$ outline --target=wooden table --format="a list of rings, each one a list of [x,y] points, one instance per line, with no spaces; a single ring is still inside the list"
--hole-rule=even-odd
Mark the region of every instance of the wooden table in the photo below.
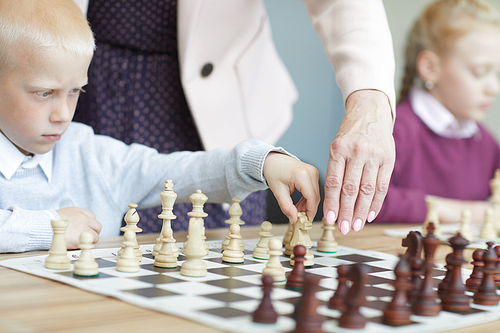
[[[60,283],[2,267],[0,267],[0,332],[107,332],[184,332],[219,332],[218,330],[181,318],[132,305],[110,297],[103,296],[85,291]],[[383,229],[394,228],[396,225],[372,224],[357,233],[351,231],[346,237],[335,229],[335,236],[339,245],[347,246],[359,249],[368,249],[396,255],[404,252],[400,239],[383,235]],[[498,332],[500,328],[500,320],[453,331],[454,333],[477,332]],[[100,240],[96,247],[101,248],[118,247],[121,243],[121,237],[113,237]],[[243,226],[241,231],[244,238],[249,239],[257,238],[261,227]],[[207,240],[222,240],[227,233],[227,229],[206,230]],[[0,260],[28,256],[43,255],[45,251],[14,254],[0,254]],[[450,247],[441,244],[436,253],[436,262],[443,263],[446,254],[450,252]],[[154,244],[157,235],[138,235],[139,244]],[[321,230],[319,223],[315,223],[310,235],[313,240],[320,238]],[[284,235],[287,225],[273,225],[273,235]],[[185,242],[186,232],[181,232],[174,235],[178,242]],[[465,257],[470,263],[472,251],[466,249]],[[471,265],[465,266],[471,269]]]

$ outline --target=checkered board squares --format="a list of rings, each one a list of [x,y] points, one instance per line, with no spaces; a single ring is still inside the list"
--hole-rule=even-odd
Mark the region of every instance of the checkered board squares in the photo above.
[[[300,292],[286,289],[283,285],[276,285],[271,295],[274,308],[280,315],[277,324],[258,324],[252,322],[252,314],[259,304],[262,296],[261,283],[261,273],[267,261],[253,258],[252,251],[258,240],[247,240],[245,244],[245,262],[241,264],[229,264],[221,261],[221,242],[209,242],[209,255],[203,258],[208,270],[206,277],[188,277],[180,274],[180,266],[186,259],[181,253],[178,258],[178,268],[170,269],[154,267],[151,253],[154,245],[143,245],[140,250],[144,253],[139,273],[126,273],[116,271],[116,255],[118,248],[93,250],[93,254],[99,264],[99,277],[76,277],[72,274],[73,264],[69,270],[62,271],[52,270],[44,268],[45,256],[5,260],[0,265],[57,281],[99,294],[111,296],[132,304],[183,317],[226,331],[243,332],[289,332],[294,329],[295,323],[292,317],[295,305],[301,296]],[[413,323],[400,327],[392,327],[382,323],[383,311],[391,300],[394,289],[392,285],[394,277],[393,269],[399,259],[387,254],[371,251],[360,250],[339,246],[337,253],[321,253],[312,248],[310,252],[315,255],[315,265],[306,269],[307,273],[321,277],[319,288],[316,296],[319,301],[318,313],[324,318],[323,327],[324,332],[355,332],[338,327],[339,311],[327,309],[327,303],[337,287],[337,272],[336,267],[340,264],[364,263],[368,269],[367,304],[360,309],[368,320],[365,330],[354,331],[376,333],[389,332],[435,332],[473,325],[478,323],[500,319],[500,307],[475,307],[469,314],[457,314],[443,311],[439,316],[429,318],[412,316]],[[445,274],[445,270],[439,264],[434,273],[436,286]],[[281,262],[286,272],[291,271],[290,259],[283,256]],[[67,254],[74,263],[81,251],[72,251]],[[470,275],[470,271],[463,270],[464,279]],[[176,244],[181,251],[183,244]]]

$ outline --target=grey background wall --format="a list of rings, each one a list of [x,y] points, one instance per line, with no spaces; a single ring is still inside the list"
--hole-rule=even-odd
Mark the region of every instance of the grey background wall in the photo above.
[[[329,145],[333,140],[344,114],[344,110],[341,93],[335,83],[335,75],[322,46],[321,42],[311,25],[305,5],[302,0],[265,0],[271,23],[274,38],[278,51],[290,72],[294,80],[300,95],[299,100],[294,108],[294,120],[290,128],[278,143],[305,161],[316,166],[320,172],[320,176],[324,179],[328,160]],[[392,34],[394,43],[394,50],[397,64],[395,81],[398,92],[402,75],[403,57],[406,36],[415,19],[430,0],[383,0]],[[500,139],[500,105],[498,101],[487,117],[485,123],[496,136]],[[495,6],[500,7],[500,0],[490,0]]]

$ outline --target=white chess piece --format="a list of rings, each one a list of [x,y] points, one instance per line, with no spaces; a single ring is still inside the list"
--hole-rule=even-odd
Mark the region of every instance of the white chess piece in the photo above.
[[[426,220],[425,218],[424,224],[422,228],[422,235],[426,236],[427,234],[427,227],[429,223],[429,222],[433,222],[435,230],[434,229],[434,234],[437,238],[438,237],[442,236],[442,231],[441,233],[440,225],[437,200],[434,199],[430,197],[426,198],[427,209]]]
[[[241,235],[239,235],[240,227],[238,224],[232,224],[230,227],[230,241],[227,247],[222,253],[222,261],[229,263],[244,263],[244,253],[241,249],[239,243],[240,238],[241,240]]]
[[[253,252],[253,257],[257,259],[261,259],[265,260],[269,259],[269,252],[268,254],[269,246],[269,241],[272,236],[273,238],[273,234],[271,232],[272,228],[272,224],[268,221],[264,221],[261,225],[261,230],[259,233],[260,238]]]
[[[159,234],[158,238],[156,240],[157,242],[153,249],[152,254],[154,258],[159,252],[162,246],[163,242],[162,243],[164,229],[168,229],[172,230],[171,221],[177,218],[173,213],[173,208],[177,195],[173,190],[173,183],[171,179],[166,179],[164,185],[164,191],[160,195],[161,200],[162,204],[162,213],[158,215],[158,218],[163,220],[162,229]],[[171,231],[174,241],[171,245],[175,256],[178,257],[178,249],[175,244],[175,240],[173,237],[173,231]]]
[[[494,209],[495,213],[495,226],[497,230],[497,232],[500,232],[500,169],[496,169],[495,172],[494,176],[495,177],[490,180],[490,188],[491,194],[489,198],[489,200]]]
[[[161,239],[162,245],[158,253],[155,257],[154,267],[171,268],[177,268],[177,257],[172,246],[174,245],[175,240],[172,236],[172,228],[165,228]]]
[[[295,224],[295,229],[291,240],[289,245],[292,249],[292,253],[290,257],[291,258],[290,263],[293,267],[294,263],[293,257],[293,248],[297,245],[302,245],[306,247],[306,252],[305,257],[304,266],[314,266],[314,255],[308,250],[312,247],[312,243],[308,231],[308,230],[312,229],[312,222],[310,222],[305,212],[299,212],[297,221]]]
[[[85,231],[80,234],[79,241],[79,247],[81,250],[80,256],[74,264],[73,274],[77,276],[82,276],[86,277],[99,276],[98,264],[94,258],[91,251],[94,247],[93,242],[93,237],[91,233],[87,231]]]
[[[338,244],[335,239],[333,232],[335,229],[334,225],[329,225],[326,220],[326,218],[322,218],[322,226],[323,232],[321,237],[317,244],[316,250],[320,252],[331,253],[337,252],[337,248]]]
[[[183,251],[184,254],[187,258],[187,260],[183,262],[180,271],[181,275],[188,276],[199,277],[206,276],[207,272],[206,264],[200,259],[205,255],[205,247],[202,238],[202,234],[203,222],[202,218],[192,217],[190,218],[188,231],[189,239],[186,246]]]
[[[281,250],[282,245],[282,241],[276,238],[274,238],[269,241],[269,253],[270,257],[265,268],[263,269],[262,274],[265,275],[269,275],[273,276],[275,283],[281,284],[286,282],[286,276],[280,260],[280,256],[284,253]]]
[[[487,239],[491,240],[496,238],[497,236],[497,231],[495,227],[495,212],[493,207],[488,207],[485,212],[485,216],[483,226],[480,232],[480,238]]]
[[[205,250],[205,255],[207,255],[209,251],[209,246],[206,241],[204,221],[203,218],[209,215],[205,212],[203,210],[204,205],[208,199],[206,195],[202,193],[202,191],[198,189],[195,193],[192,194],[189,198],[192,204],[193,210],[187,213],[188,216],[197,218],[201,220],[201,235],[203,246]],[[189,235],[184,245],[185,249],[188,245]]]
[[[124,233],[129,230],[133,231],[135,234],[142,232],[141,228],[137,227],[137,224],[140,220],[139,215],[136,209],[138,205],[134,203],[128,204],[129,209],[126,214],[124,218],[126,225],[120,229]],[[133,241],[135,242],[134,247],[134,252],[138,261],[142,261],[142,253],[139,246],[137,242],[137,237],[135,236]],[[123,248],[118,251],[118,256],[121,256],[124,250],[124,246],[121,247]]]
[[[464,209],[461,213],[461,219],[459,232],[460,232],[462,236],[470,242],[472,242],[474,238],[470,227],[471,221],[471,211],[468,209]]]
[[[59,219],[55,219],[51,221],[51,224],[54,232],[53,239],[49,252],[49,256],[45,259],[45,266],[46,268],[62,270],[69,269],[71,265],[71,261],[67,255],[67,250],[65,234],[70,221]]]
[[[140,269],[140,264],[136,257],[134,248],[136,243],[136,233],[132,230],[127,230],[124,234],[123,250],[122,254],[118,258],[116,268],[117,271],[126,272],[138,272]]]
[[[294,223],[293,225],[291,221],[289,221],[289,223],[287,231],[283,239],[283,247],[286,247],[289,243],[293,235],[294,227]]]
[[[235,224],[243,225],[246,223],[245,222],[241,220],[242,212],[243,214],[240,203],[242,201],[238,198],[232,198],[233,202],[228,211],[230,217],[229,219],[225,221],[225,223],[230,225]],[[229,245],[230,239],[230,232],[229,230],[227,235],[225,239],[222,243],[222,250],[225,250],[228,245]],[[245,245],[241,237],[239,241],[241,250],[243,251]]]

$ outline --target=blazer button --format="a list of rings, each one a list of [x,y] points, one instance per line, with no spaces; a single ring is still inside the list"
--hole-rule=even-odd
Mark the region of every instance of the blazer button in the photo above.
[[[203,77],[207,77],[212,73],[213,69],[213,65],[210,63],[208,63],[204,65],[201,71],[201,76]]]

